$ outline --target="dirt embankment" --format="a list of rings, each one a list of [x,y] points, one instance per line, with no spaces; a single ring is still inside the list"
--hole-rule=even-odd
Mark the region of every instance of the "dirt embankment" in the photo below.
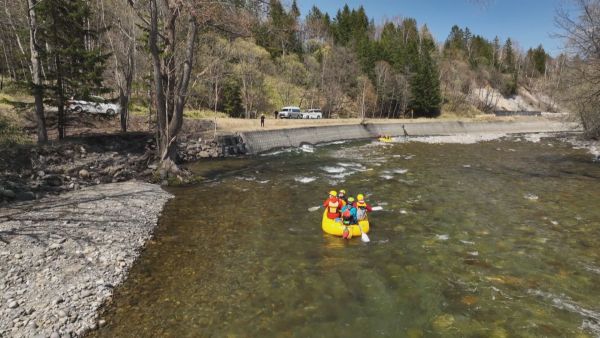
[[[12,202],[38,199],[46,195],[78,190],[88,186],[127,181],[133,179],[156,183],[165,183],[167,173],[157,170],[156,145],[153,135],[149,133],[137,132],[136,133],[91,135],[71,138],[61,142],[50,143],[42,146],[32,145],[23,145],[0,148],[0,206]],[[201,158],[220,157],[226,155],[218,143],[211,139],[204,139],[195,133],[185,133],[181,138],[179,153],[180,161],[193,161]],[[186,181],[185,175],[179,180]]]
[[[144,133],[121,135],[102,135],[68,139],[67,141],[38,146],[32,145],[0,148],[0,201],[8,202],[38,199],[47,194],[59,193],[67,191],[78,190],[84,187],[104,183],[120,182],[136,178],[143,180],[150,180],[153,171],[148,167],[154,160],[153,151],[155,147],[151,136]]]

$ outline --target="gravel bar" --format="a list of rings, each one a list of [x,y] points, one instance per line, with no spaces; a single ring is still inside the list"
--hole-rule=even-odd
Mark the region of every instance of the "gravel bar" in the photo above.
[[[37,201],[11,204],[8,208],[0,208],[0,337],[68,337],[79,336],[104,324],[98,317],[98,309],[111,298],[113,289],[123,281],[141,249],[152,234],[163,206],[173,196],[156,185],[135,181],[94,186]]]

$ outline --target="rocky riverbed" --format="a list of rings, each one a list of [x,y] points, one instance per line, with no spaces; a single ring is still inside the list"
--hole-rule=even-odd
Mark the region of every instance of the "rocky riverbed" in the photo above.
[[[146,241],[150,238],[164,204],[172,196],[157,185],[135,181],[92,186],[36,201],[14,203],[5,208],[0,208],[0,337],[68,337],[81,335],[104,324],[98,317],[98,308],[110,298],[114,287],[121,283]]]

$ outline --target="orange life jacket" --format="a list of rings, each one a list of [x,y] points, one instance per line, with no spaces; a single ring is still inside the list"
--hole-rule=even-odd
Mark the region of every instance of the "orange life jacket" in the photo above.
[[[340,204],[338,199],[333,200],[332,198],[329,202],[328,207],[328,212],[331,214],[336,214],[337,212],[338,207],[339,209]]]

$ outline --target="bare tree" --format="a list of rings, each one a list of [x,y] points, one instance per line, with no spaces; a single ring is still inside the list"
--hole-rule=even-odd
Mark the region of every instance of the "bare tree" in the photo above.
[[[264,77],[262,68],[265,62],[269,61],[269,54],[265,49],[243,39],[236,39],[233,45],[235,55],[238,60],[235,70],[241,82],[241,92],[242,100],[245,112],[245,118],[251,118],[251,114],[256,110],[258,101],[263,94],[264,85],[263,84]]]
[[[194,56],[194,47],[197,31],[197,22],[195,15],[189,15],[187,19],[188,29],[185,45],[185,55],[183,59],[183,64],[179,71],[176,64],[177,28],[178,19],[185,10],[180,2],[174,3],[168,0],[163,0],[159,6],[158,0],[149,0],[150,13],[148,43],[152,60],[154,89],[158,127],[157,133],[160,159],[164,169],[178,171],[174,161],[176,157],[176,141],[183,122],[183,110],[185,105]]]
[[[231,2],[216,0],[211,1],[189,0],[185,1],[175,0],[128,0],[131,6],[137,11],[142,27],[148,34],[148,46],[152,61],[154,93],[157,121],[157,138],[159,157],[162,169],[176,174],[179,170],[175,163],[177,138],[183,123],[183,113],[188,95],[188,89],[195,59],[194,55],[197,33],[200,27],[204,29],[215,29],[223,31],[239,31],[246,26],[246,16],[236,11],[241,6],[239,2]],[[186,32],[179,28],[183,21]]]
[[[43,100],[43,85],[41,77],[42,66],[40,56],[40,48],[36,42],[37,22],[36,14],[34,8],[37,4],[37,0],[28,0],[28,7],[27,12],[28,16],[29,28],[31,63],[31,68],[30,66],[32,82],[33,94],[35,102],[35,114],[37,126],[37,132],[38,142],[42,143],[47,141],[47,132],[45,122]]]
[[[99,10],[103,27],[107,32],[105,36],[108,42],[112,56],[113,65],[112,69],[119,94],[119,104],[121,108],[120,115],[121,132],[127,132],[129,113],[129,106],[131,95],[136,63],[136,50],[139,31],[135,19],[135,15],[132,8],[120,0],[107,0],[108,6],[105,7],[105,0],[100,0],[99,5]]]
[[[587,135],[591,137],[600,137],[600,90],[600,0],[571,0],[576,10],[575,17],[562,7],[558,9],[554,22],[561,31],[556,37],[564,39],[566,48],[572,59],[567,66],[568,75],[563,83],[567,94],[565,98],[577,115],[581,122]]]

